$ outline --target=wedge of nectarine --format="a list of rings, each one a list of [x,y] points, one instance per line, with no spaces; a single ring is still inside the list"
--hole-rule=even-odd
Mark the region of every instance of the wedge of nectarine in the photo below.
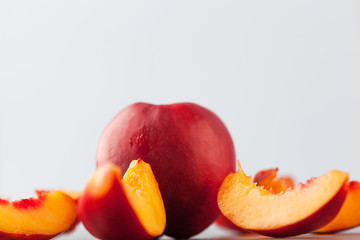
[[[162,234],[165,228],[166,221],[164,205],[162,199],[156,180],[152,172],[150,165],[139,159],[131,162],[130,166],[122,178],[121,168],[111,163],[106,163],[98,167],[93,175],[92,175],[78,201],[78,217],[89,232],[96,237],[102,239],[152,239]]]
[[[38,240],[49,239],[59,234],[67,229],[74,221],[76,217],[76,203],[72,198],[59,191],[37,191],[37,198],[33,198],[11,201],[0,199],[0,239],[4,239],[8,240],[13,239],[19,239]]]
[[[221,185],[218,195],[218,204],[221,211],[226,217],[239,227],[259,233],[267,236],[280,237],[292,236],[310,232],[327,224],[334,218],[340,209],[345,199],[348,189],[348,174],[336,170],[330,171],[321,177],[311,179],[305,184],[300,184],[294,189],[278,194],[274,194],[252,182],[250,177],[247,177],[239,164],[239,168],[237,172],[233,174],[229,174]]]
[[[347,196],[343,205],[336,217],[327,225],[315,231],[315,232],[320,233],[331,233],[339,231],[348,229],[360,225],[360,182],[354,181],[349,182],[349,190]]]
[[[292,178],[290,177],[277,177],[278,168],[273,168],[271,169],[267,169],[259,171],[255,176],[253,180],[253,182],[257,182],[257,186],[261,186],[275,194],[278,193],[284,192],[290,189],[294,188],[294,182]],[[215,222],[218,226],[229,229],[237,231],[241,233],[247,232],[247,231],[235,225],[222,214],[220,214],[218,218],[217,218]]]

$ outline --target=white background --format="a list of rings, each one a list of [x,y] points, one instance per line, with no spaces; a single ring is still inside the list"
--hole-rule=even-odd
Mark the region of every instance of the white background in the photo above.
[[[97,1],[4,1],[0,0],[0,124],[0,194],[4,197],[18,198],[31,196],[34,188],[56,188],[81,190],[89,176],[95,168],[95,152],[98,139],[104,127],[119,110],[133,102],[142,101],[158,104],[191,101],[213,110],[226,124],[234,140],[237,154],[246,173],[253,175],[259,170],[272,167],[280,167],[280,173],[292,175],[298,182],[320,175],[333,168],[350,172],[351,178],[360,181],[360,1]],[[81,227],[71,238],[91,238]],[[223,234],[214,227],[199,236]]]

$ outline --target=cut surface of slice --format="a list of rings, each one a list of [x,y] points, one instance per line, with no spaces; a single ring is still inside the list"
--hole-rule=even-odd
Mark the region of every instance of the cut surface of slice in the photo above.
[[[165,211],[163,202],[159,188],[156,180],[152,172],[151,168],[149,164],[145,163],[140,159],[131,162],[130,166],[124,175],[122,182],[130,203],[136,214],[143,225],[150,235],[154,236],[158,236],[164,231],[164,227],[166,223]]]

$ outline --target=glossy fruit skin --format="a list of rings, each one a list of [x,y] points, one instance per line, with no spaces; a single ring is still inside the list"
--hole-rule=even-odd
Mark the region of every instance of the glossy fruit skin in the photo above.
[[[109,161],[118,165],[124,172],[131,160],[141,158],[150,164],[158,182],[165,206],[167,222],[165,234],[177,238],[187,238],[201,232],[215,220],[219,213],[217,205],[217,192],[224,178],[231,172],[235,172],[235,150],[230,134],[221,120],[210,110],[192,103],[180,103],[168,105],[155,105],[144,103],[135,103],[125,108],[114,117],[105,129],[99,141],[96,158],[98,165]]]

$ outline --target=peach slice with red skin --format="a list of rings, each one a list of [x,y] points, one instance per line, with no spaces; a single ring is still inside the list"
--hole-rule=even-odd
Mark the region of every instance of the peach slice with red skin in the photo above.
[[[59,191],[36,191],[37,198],[33,198],[11,201],[0,199],[0,239],[4,239],[8,240],[15,239],[38,240],[43,240],[52,238],[66,230],[74,221],[76,217],[76,203],[72,198]]]
[[[354,181],[349,183],[349,189],[345,200],[339,212],[336,216],[330,223],[323,227],[315,231],[315,233],[332,233],[352,228],[360,225],[360,215],[357,213],[360,212],[360,182]],[[294,188],[294,184],[292,179],[287,177],[276,178],[276,174],[278,170],[277,168],[275,169],[271,169],[263,170],[256,174],[254,178],[254,182],[258,182],[258,186],[264,186],[265,189],[274,191],[272,193],[278,193],[286,191],[289,188]]]
[[[277,177],[278,168],[271,168],[273,169],[268,169],[259,171],[255,176],[253,181],[257,183],[257,185],[261,187],[261,186],[275,194],[287,191],[289,189],[295,188],[294,187],[294,182],[292,178],[290,177]],[[247,231],[235,225],[222,214],[220,214],[218,218],[217,218],[215,222],[218,226],[229,229],[237,231],[241,233],[246,233]]]
[[[164,232],[166,221],[165,210],[161,195],[155,178],[152,172],[150,165],[140,159],[132,161],[126,173],[122,176],[120,168],[111,163],[105,163],[99,166],[89,180],[84,190],[79,199],[78,206],[78,217],[89,232],[96,237],[102,239],[151,239],[159,236]]]
[[[261,234],[274,237],[282,237],[293,236],[313,231],[329,223],[336,215],[339,211],[346,197],[348,189],[348,174],[335,170],[330,171],[318,178],[314,178],[310,180],[305,184],[300,184],[295,188],[279,194],[274,194],[252,182],[250,177],[247,177],[241,168],[240,164],[238,164],[239,168],[237,172],[229,174],[225,179],[220,188],[218,195],[218,204],[221,211],[226,217],[239,227]]]
[[[360,182],[354,181],[349,183],[349,189],[345,200],[339,212],[336,216],[330,223],[323,227],[315,231],[315,233],[332,233],[352,228],[360,225],[360,215],[357,213],[360,212]],[[276,178],[276,174],[278,170],[277,168],[275,169],[269,169],[261,171],[254,176],[254,182],[258,182],[258,186],[264,186],[265,189],[270,190],[270,189],[275,193],[279,193],[285,191],[289,188],[293,188],[294,184],[291,178],[284,177]]]
[[[351,181],[349,184],[349,190],[347,196],[343,205],[336,217],[327,225],[315,231],[317,233],[331,233],[355,227],[360,225],[360,182],[356,181]]]

